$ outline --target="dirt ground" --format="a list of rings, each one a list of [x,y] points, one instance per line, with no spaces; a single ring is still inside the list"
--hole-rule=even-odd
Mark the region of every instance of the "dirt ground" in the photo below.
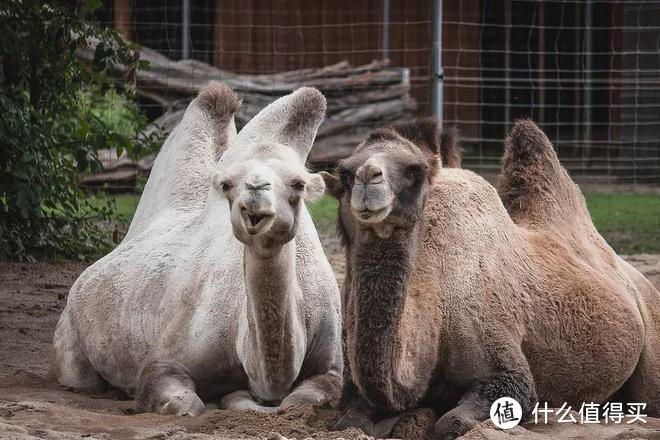
[[[134,401],[123,399],[119,394],[90,395],[76,392],[48,382],[47,377],[49,349],[54,328],[65,303],[69,287],[87,265],[82,263],[52,264],[33,264],[1,263],[0,268],[0,439],[166,439],[238,439],[249,438],[276,439],[290,438],[303,439],[367,439],[359,430],[333,432],[332,428],[339,412],[328,405],[317,407],[308,406],[268,415],[245,412],[211,410],[196,418],[183,418],[150,414],[134,414]],[[485,422],[463,437],[469,439],[548,438],[635,438],[660,439],[660,420],[652,419],[644,426],[624,425],[618,427],[566,425],[556,424],[519,427],[505,433],[494,429],[491,422]],[[424,438],[425,431],[433,416],[430,410],[421,410],[399,423],[394,433],[396,437],[410,439]],[[632,262],[645,272],[656,286],[660,287],[660,255],[630,256]],[[326,239],[324,243],[340,279],[343,275],[342,257],[335,239]]]

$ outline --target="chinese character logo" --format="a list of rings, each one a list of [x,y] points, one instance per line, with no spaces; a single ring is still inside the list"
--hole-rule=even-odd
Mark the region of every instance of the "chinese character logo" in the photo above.
[[[503,397],[498,399],[491,405],[490,412],[490,418],[497,427],[501,429],[510,429],[518,425],[522,418],[522,409],[519,403],[515,399],[508,397]]]
[[[584,424],[596,424],[601,423],[601,411],[602,413],[602,421],[606,424],[622,424],[627,417],[626,424],[631,424],[635,422],[647,423],[647,415],[643,412],[646,407],[646,403],[627,403],[628,414],[624,414],[624,404],[620,402],[607,402],[601,406],[597,403],[591,402],[584,402],[578,413],[580,417],[579,423]],[[557,423],[578,423],[571,406],[564,402],[560,408],[556,409],[548,408],[548,403],[545,401],[542,407],[539,402],[535,406],[532,412],[535,424],[543,423],[548,424],[548,415],[554,412],[557,416]],[[491,419],[494,410],[491,406]]]

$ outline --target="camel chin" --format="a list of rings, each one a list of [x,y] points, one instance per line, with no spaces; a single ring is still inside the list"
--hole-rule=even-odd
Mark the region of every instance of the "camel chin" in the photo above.
[[[339,199],[339,230],[347,250],[347,275],[343,288],[347,364],[351,371],[344,383],[341,402],[344,413],[337,427],[358,427],[374,434],[377,424],[421,405],[431,405],[440,416],[430,434],[436,438],[456,438],[488,418],[491,404],[503,395],[516,399],[527,417],[538,401],[557,408],[565,402],[577,409],[584,402],[645,402],[649,417],[660,413],[660,293],[636,270],[616,255],[594,228],[581,192],[564,170],[545,134],[530,121],[518,121],[507,140],[498,190],[476,174],[460,168],[460,154],[454,133],[440,135],[436,120],[426,118],[373,131],[351,156],[340,161],[335,174],[323,173],[329,193]],[[389,200],[387,215],[370,217]]]
[[[340,320],[340,297],[336,282],[305,204],[324,193],[324,179],[305,170],[305,161],[325,112],[325,99],[316,89],[302,88],[271,103],[237,133],[233,117],[240,104],[237,94],[222,83],[212,82],[191,102],[182,120],[165,142],[157,158],[126,237],[118,247],[85,270],[72,287],[54,335],[51,375],[64,386],[96,391],[112,386],[135,395],[138,409],[163,414],[195,416],[205,411],[204,401],[221,401],[226,408],[272,411],[281,401],[289,405],[333,399],[339,392],[343,366]]]

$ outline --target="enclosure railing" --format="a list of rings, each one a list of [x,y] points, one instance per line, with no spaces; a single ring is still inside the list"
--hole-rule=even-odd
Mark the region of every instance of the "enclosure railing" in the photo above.
[[[304,69],[319,69],[345,60],[353,67],[369,64],[373,60],[389,58],[389,66],[405,73],[408,94],[414,106],[396,117],[409,117],[435,114],[442,117],[445,126],[457,126],[461,134],[466,165],[489,177],[497,173],[504,139],[514,119],[528,117],[538,122],[554,143],[561,159],[575,179],[583,183],[611,185],[620,183],[660,188],[660,0],[583,0],[476,0],[407,2],[402,0],[267,1],[113,0],[102,9],[98,17],[107,25],[117,27],[126,37],[159,52],[173,63],[186,58],[195,59],[192,69],[210,66],[239,75],[260,75]],[[163,113],[163,105],[142,96],[141,103],[153,119]],[[385,85],[379,84],[347,83],[342,87],[360,94]],[[371,127],[374,120],[355,123]]]

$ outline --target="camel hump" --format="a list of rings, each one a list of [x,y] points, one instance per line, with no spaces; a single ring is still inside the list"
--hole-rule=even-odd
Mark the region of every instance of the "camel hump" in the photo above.
[[[155,220],[157,214],[169,208],[186,212],[203,207],[207,196],[212,168],[224,152],[230,142],[236,135],[236,130],[233,116],[240,106],[240,98],[230,87],[221,82],[211,81],[188,106],[180,122],[169,135],[157,156],[126,237],[127,240],[143,231]]]
[[[441,148],[440,148],[442,163],[444,167],[451,168],[461,168],[462,157],[459,144],[457,128],[453,127],[442,131],[440,139]]]
[[[220,156],[229,142],[236,134],[236,129],[232,119],[234,115],[238,110],[241,104],[241,100],[238,94],[225,83],[217,81],[210,81],[200,92],[196,99],[191,104],[191,106],[197,107],[208,121],[200,121],[199,115],[192,112],[190,119],[192,124],[199,123],[203,124],[202,130],[209,130],[212,138],[215,149],[220,149],[216,152],[216,157]]]
[[[524,119],[516,121],[505,143],[505,149],[502,161],[502,169],[498,181],[498,191],[504,205],[514,222],[541,229],[551,228],[555,226],[570,227],[577,224],[591,223],[584,199],[579,189],[571,179],[566,171],[561,165],[551,142],[542,130],[532,120]]]
[[[241,104],[241,100],[236,92],[232,90],[229,86],[224,83],[217,81],[210,81],[206,87],[199,93],[196,102],[211,118],[219,122],[227,121],[238,109]]]

